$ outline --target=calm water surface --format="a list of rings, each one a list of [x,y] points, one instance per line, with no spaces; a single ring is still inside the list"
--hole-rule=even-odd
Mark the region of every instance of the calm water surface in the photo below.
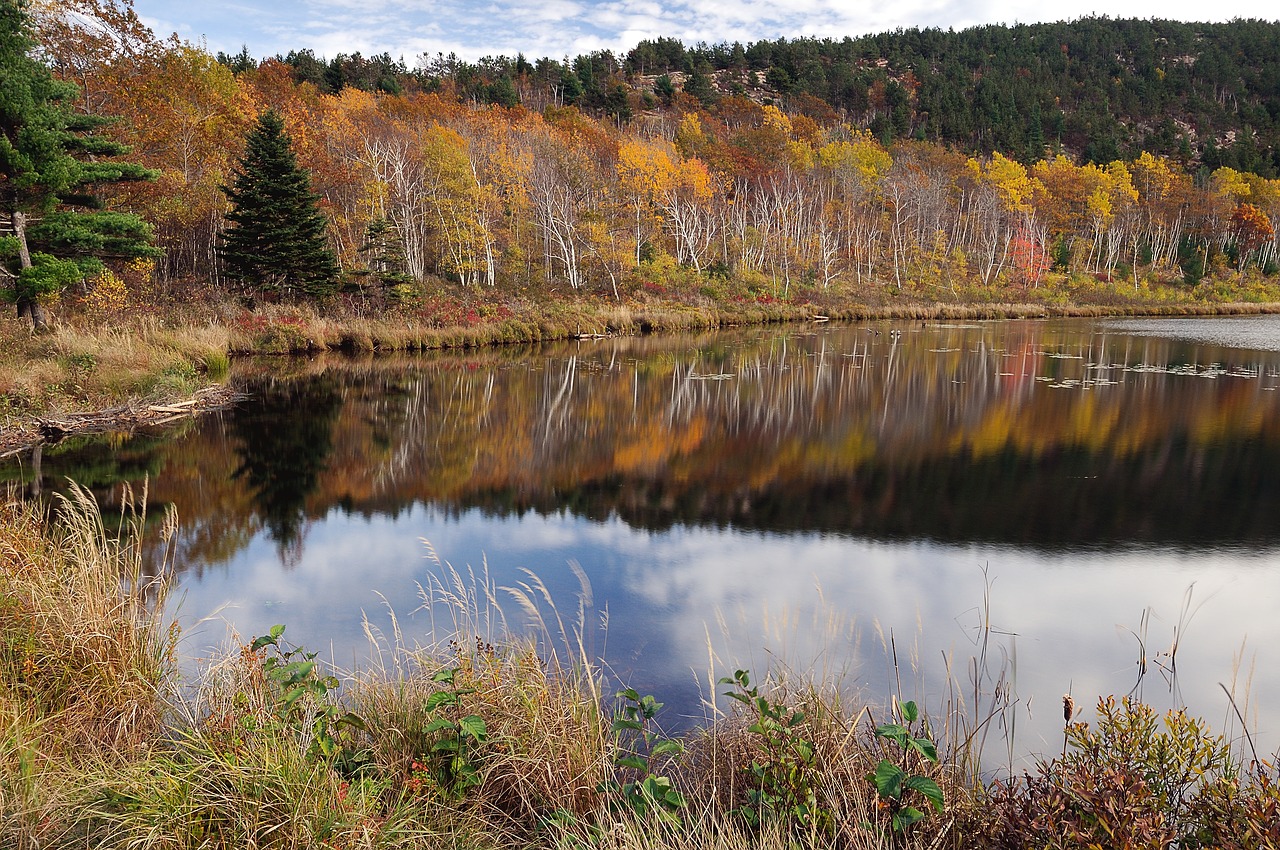
[[[1220,729],[1239,733],[1221,684],[1233,692],[1268,751],[1280,744],[1280,479],[1280,318],[1121,320],[792,327],[684,337],[625,339],[403,359],[278,361],[241,364],[236,379],[255,401],[169,432],[45,449],[38,474],[45,493],[69,476],[95,487],[104,502],[118,497],[119,482],[149,480],[150,502],[176,505],[181,524],[177,561],[186,651],[198,657],[234,631],[246,639],[285,622],[288,636],[349,667],[369,657],[363,622],[390,634],[393,611],[408,643],[448,637],[448,612],[421,608],[420,590],[457,572],[487,577],[513,629],[528,619],[507,589],[542,585],[567,625],[583,611],[586,642],[620,681],[668,702],[667,726],[698,722],[717,676],[781,665],[838,677],[878,701],[897,689],[938,711],[959,693],[972,704],[975,663],[980,670],[982,714],[996,685],[1009,706],[992,736],[1024,755],[1060,748],[1062,693],[1088,705],[1100,694],[1135,692],[1158,706],[1186,703]],[[31,458],[0,473],[31,482]]]

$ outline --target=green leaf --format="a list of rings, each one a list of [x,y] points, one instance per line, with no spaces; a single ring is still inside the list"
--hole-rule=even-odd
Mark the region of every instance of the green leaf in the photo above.
[[[616,697],[634,702],[640,702],[640,696],[638,692],[630,687],[621,691],[617,692]]]
[[[904,748],[908,747],[911,739],[909,731],[904,727],[895,723],[887,723],[876,726],[875,735],[878,737],[887,739],[892,741]]]
[[[615,761],[615,766],[622,768],[626,768],[644,771],[648,769],[648,764],[643,758],[633,755],[619,757]]]
[[[453,684],[456,672],[456,668],[443,668],[437,672],[432,676],[431,681],[438,683]]]
[[[424,729],[424,733],[429,734],[433,734],[440,731],[447,730],[451,732],[455,731],[455,724],[450,720],[446,718],[437,718],[428,724]]]
[[[908,701],[900,704],[900,709],[902,717],[905,723],[912,723],[916,721],[919,715],[917,706],[914,701]]]
[[[616,734],[625,731],[641,731],[643,727],[640,722],[623,718],[618,718],[614,720],[611,729]]]
[[[905,807],[897,812],[893,817],[893,826],[896,831],[901,831],[910,826],[922,820],[925,816],[923,812],[913,807]]]
[[[651,755],[681,755],[684,751],[684,747],[682,741],[669,739],[660,741],[654,744],[651,750]]]
[[[285,626],[278,624],[271,627],[268,635],[257,637],[251,644],[251,650],[256,651],[270,645],[276,645],[279,639],[285,631]]]
[[[301,685],[293,688],[284,695],[281,700],[281,707],[287,710],[293,706],[299,699],[307,693],[307,689]]]
[[[906,780],[905,787],[918,792],[927,798],[937,812],[942,813],[944,809],[943,792],[934,780],[924,776],[914,775]]]
[[[454,693],[447,691],[438,691],[429,695],[424,704],[424,711],[431,712],[442,706],[450,706],[458,704],[458,698]]]
[[[899,799],[901,795],[903,784],[907,777],[904,771],[891,761],[884,759],[879,762],[874,773],[868,775],[867,779],[872,782],[881,798],[888,799]]]
[[[299,682],[311,676],[316,667],[315,661],[297,661],[284,665],[280,670],[281,674],[287,676],[290,684]]]
[[[484,719],[478,715],[470,715],[461,718],[458,722],[461,732],[467,735],[477,742],[483,743],[487,736],[487,727]]]
[[[348,726],[356,729],[360,731],[369,731],[366,722],[358,714],[347,712],[336,718],[335,724],[341,726]]]
[[[939,761],[936,746],[932,741],[926,738],[912,738],[908,741],[910,748],[918,752],[925,758],[935,763]]]

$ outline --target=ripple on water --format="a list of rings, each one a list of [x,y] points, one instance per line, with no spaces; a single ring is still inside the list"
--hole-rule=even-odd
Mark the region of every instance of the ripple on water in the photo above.
[[[1133,318],[1104,320],[1103,326],[1111,330],[1136,335],[1179,339],[1226,347],[1280,352],[1280,314],[1259,316],[1188,318]]]

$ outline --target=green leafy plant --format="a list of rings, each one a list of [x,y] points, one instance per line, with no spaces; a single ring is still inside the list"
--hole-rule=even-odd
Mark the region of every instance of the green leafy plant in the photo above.
[[[755,718],[747,731],[757,736],[763,748],[764,758],[752,760],[749,768],[753,782],[747,793],[748,803],[733,810],[754,828],[767,821],[787,823],[807,829],[828,832],[833,828],[832,814],[819,800],[817,794],[820,778],[813,744],[805,734],[805,715],[803,711],[789,709],[784,703],[760,694],[758,686],[752,686],[748,671],[738,669],[732,677],[721,678],[718,683],[733,686],[724,695],[745,705]]]
[[[277,624],[272,627],[268,634],[254,639],[249,648],[255,653],[265,650],[269,653],[262,662],[262,673],[275,689],[274,713],[285,724],[305,723],[310,728],[311,742],[308,748],[308,758],[334,760],[340,757],[347,762],[360,762],[360,757],[340,741],[344,728],[368,731],[363,719],[333,703],[332,696],[340,686],[339,680],[331,675],[321,675],[315,660],[318,654],[299,647],[288,648],[281,640],[286,626]]]
[[[599,784],[596,791],[613,795],[614,800],[641,816],[654,815],[670,823],[679,824],[686,799],[674,786],[670,778],[653,773],[654,758],[677,756],[683,752],[683,745],[679,740],[663,738],[652,730],[654,718],[663,705],[650,695],[643,696],[629,687],[616,695],[623,703],[612,724],[612,731],[618,738],[620,755],[614,761],[616,768],[633,772],[634,776],[623,783],[613,778]]]
[[[460,667],[443,668],[432,676],[432,681],[443,686],[427,698],[424,708],[431,718],[424,730],[428,736],[437,736],[420,762],[415,762],[415,774],[424,775],[447,797],[461,799],[472,789],[482,784],[483,778],[479,769],[483,748],[488,740],[488,731],[485,719],[475,714],[462,715],[462,698],[475,692],[475,688],[462,686],[457,679]]]
[[[876,738],[893,744],[897,750],[897,760],[884,758],[866,778],[873,784],[883,807],[888,810],[891,828],[894,833],[901,833],[927,816],[925,811],[911,804],[911,798],[907,794],[923,798],[940,814],[944,809],[943,792],[934,780],[926,776],[912,772],[912,765],[922,760],[938,763],[936,744],[926,736],[917,736],[911,728],[919,719],[918,708],[912,700],[898,705],[902,723],[884,723],[875,728]]]

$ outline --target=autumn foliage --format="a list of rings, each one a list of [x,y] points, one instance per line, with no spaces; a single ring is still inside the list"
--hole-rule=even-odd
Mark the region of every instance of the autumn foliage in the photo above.
[[[672,91],[661,99],[639,97],[617,64],[577,68],[577,78],[595,72],[622,93],[611,100],[565,105],[568,76],[541,89],[537,67],[527,66],[490,105],[467,99],[455,88],[371,81],[330,92],[302,73],[300,60],[217,61],[198,46],[154,37],[120,0],[67,0],[47,8],[39,31],[55,71],[81,86],[84,111],[123,117],[113,131],[160,180],[127,187],[114,199],[153,223],[164,254],[156,279],[178,297],[224,284],[217,248],[228,205],[222,193],[256,115],[269,108],[280,115],[319,200],[347,291],[382,297],[390,304],[423,297],[444,283],[513,295],[601,294],[617,299],[674,287],[754,298],[855,287],[917,290],[923,295],[1049,286],[1057,272],[1121,284],[1182,281],[1190,257],[1202,268],[1269,269],[1277,263],[1277,240],[1270,221],[1280,214],[1280,181],[1221,167],[1201,186],[1177,161],[1145,153],[1132,160],[1082,163],[1061,149],[1027,165],[1013,154],[970,158],[929,142],[900,140],[889,145],[806,94],[765,106],[743,93]],[[386,257],[368,250],[373,243],[394,244],[395,270],[388,278]],[[884,109],[895,109],[886,88]]]

